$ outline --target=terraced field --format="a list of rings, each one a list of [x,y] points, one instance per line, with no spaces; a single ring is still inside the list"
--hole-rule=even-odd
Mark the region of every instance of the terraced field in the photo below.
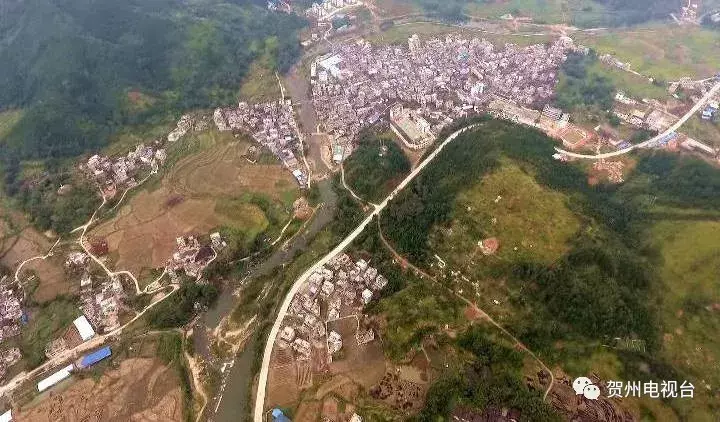
[[[181,159],[170,169],[166,171],[161,182],[137,193],[129,202],[121,207],[115,217],[94,229],[89,235],[107,238],[111,256],[115,259],[118,268],[126,269],[138,274],[141,270],[161,267],[174,250],[176,236],[192,234],[200,235],[225,227],[242,236],[244,241],[250,244],[258,234],[266,230],[277,220],[286,220],[290,215],[286,205],[299,195],[299,191],[290,174],[279,164],[253,164],[244,157],[251,144],[243,139],[237,140],[230,134],[210,131],[214,141],[201,144],[207,146]]]

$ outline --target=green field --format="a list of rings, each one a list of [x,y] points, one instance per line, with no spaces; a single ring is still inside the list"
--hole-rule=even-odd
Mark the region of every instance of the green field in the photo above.
[[[699,141],[716,147],[720,147],[720,123],[718,123],[701,119],[698,115],[693,115],[680,129],[681,132],[694,139]]]
[[[698,376],[702,377],[711,385],[720,385],[720,374],[718,370],[718,358],[720,354],[720,339],[715,335],[720,329],[720,309],[712,309],[720,304],[720,290],[718,285],[717,270],[720,266],[720,252],[717,240],[720,235],[720,221],[717,216],[711,220],[662,220],[656,223],[651,231],[652,240],[660,250],[664,261],[661,269],[663,297],[663,318],[666,336],[664,344],[665,352],[674,363],[685,366]]]
[[[486,33],[482,31],[466,28],[462,28],[449,24],[423,22],[400,24],[392,26],[385,31],[379,32],[366,37],[367,40],[376,45],[398,44],[407,44],[408,38],[416,33],[422,41],[448,34],[460,34],[466,37],[471,37],[484,38],[491,42],[500,45],[507,43],[513,43],[522,46],[546,42],[553,38],[545,35],[502,35]]]
[[[240,88],[239,95],[241,101],[254,102],[252,103],[274,101],[280,98],[281,92],[275,74],[275,69],[268,57],[264,56],[252,62],[247,75],[244,78]]]
[[[515,163],[506,160],[501,167],[464,191],[457,197],[454,207],[453,221],[449,235],[444,236],[439,232],[435,246],[441,256],[450,255],[455,266],[467,265],[470,271],[482,273],[485,260],[507,260],[519,259],[547,263],[553,262],[568,250],[568,241],[573,238],[580,226],[579,221],[567,205],[568,198],[561,193],[549,190],[537,184],[531,175],[525,172]],[[478,251],[477,242],[488,237],[497,237],[502,244],[496,256],[485,258]],[[470,263],[469,259],[476,259],[476,264]]]
[[[626,95],[638,99],[648,98],[662,100],[668,97],[668,93],[666,89],[660,86],[652,84],[648,79],[622,70],[610,67],[599,62],[588,65],[588,73],[604,76],[610,79],[617,91],[624,91]]]
[[[597,26],[602,22],[606,12],[605,7],[599,3],[591,0],[568,1],[564,0],[511,0],[500,2],[489,3],[483,2],[472,2],[467,6],[466,10],[469,15],[476,18],[496,18],[509,13],[516,17],[532,17],[534,23],[545,23],[552,24],[559,23],[570,24],[582,27]]]
[[[686,76],[696,79],[709,77],[720,71],[720,32],[696,27],[680,27],[661,24],[653,24],[625,30],[614,30],[607,32],[591,34],[584,33],[573,36],[577,42],[597,50],[599,54],[610,53],[623,62],[630,63],[632,69],[644,75],[668,81],[679,79]]]

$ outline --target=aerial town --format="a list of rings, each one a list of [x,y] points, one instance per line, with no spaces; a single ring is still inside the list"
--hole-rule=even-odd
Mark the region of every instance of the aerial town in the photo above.
[[[103,197],[108,200],[113,198],[118,191],[134,187],[139,183],[137,179],[141,173],[148,170],[154,172],[167,160],[167,154],[158,141],[148,146],[141,144],[137,145],[135,149],[128,152],[127,156],[111,157],[97,154],[90,157],[85,165],[81,167],[91,179],[95,181],[101,189]]]
[[[363,39],[338,45],[333,53],[318,58],[311,66],[313,104],[327,132],[333,135],[336,143],[345,146],[352,142],[362,127],[377,122],[390,110],[393,129],[408,147],[417,149],[427,146],[444,126],[456,118],[465,116],[490,102],[497,96],[512,98],[521,105],[541,106],[550,100],[556,83],[558,68],[569,52],[578,48],[567,36],[547,46],[539,44],[524,47],[508,44],[499,51],[488,40],[448,35],[444,40],[435,38],[423,43],[416,34],[408,39],[408,47],[396,46],[375,47]]]
[[[216,250],[226,245],[218,232],[211,233],[211,245],[201,245],[200,241],[193,235],[176,237],[176,250],[168,260],[166,264],[165,269],[172,281],[178,278],[178,271],[184,271],[187,276],[199,280],[202,275],[202,272],[217,255]]]
[[[360,345],[371,341],[375,338],[372,329],[358,329],[354,339],[343,338],[339,333],[328,328],[328,323],[343,318],[356,318],[362,306],[367,305],[389,281],[363,259],[354,262],[347,254],[343,253],[334,257],[328,264],[311,275],[302,289],[293,299],[276,344],[280,351],[292,349],[296,360],[310,360],[315,344],[321,344],[329,362],[333,360],[333,355],[343,349],[343,342],[352,341]]]
[[[236,108],[230,107],[216,109],[212,117],[219,131],[243,131],[249,133],[256,142],[265,147],[282,162],[285,167],[293,174],[300,186],[306,187],[308,175],[303,171],[294,151],[297,147],[297,124],[294,118],[290,100],[283,100],[260,104],[249,104],[241,101]]]

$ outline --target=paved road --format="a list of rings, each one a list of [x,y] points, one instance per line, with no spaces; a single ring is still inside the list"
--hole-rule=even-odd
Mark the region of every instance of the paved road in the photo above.
[[[10,393],[27,381],[54,367],[64,367],[68,362],[79,358],[82,353],[96,348],[111,340],[122,333],[124,329],[132,324],[144,315],[148,311],[158,304],[165,300],[179,289],[179,285],[169,285],[173,289],[164,296],[151,304],[135,316],[131,321],[109,333],[102,335],[98,335],[74,348],[61,353],[30,372],[22,372],[0,387],[0,397]]]
[[[388,203],[420,173],[429,163],[433,161],[446,145],[454,140],[458,135],[479,125],[480,124],[472,124],[453,133],[410,173],[374,210],[370,215],[334,249],[318,261],[297,279],[284,299],[265,345],[254,410],[254,422],[264,422],[264,409],[270,360],[273,347],[282,323],[293,298],[298,292],[310,275],[328,262],[333,257],[341,252],[350,245],[372,220],[386,207]]]
[[[609,158],[625,154],[637,148],[643,148],[651,144],[661,138],[671,133],[676,131],[706,103],[713,96],[720,90],[720,80],[683,116],[673,125],[658,135],[644,142],[619,150],[613,152],[594,155],[573,153],[556,147],[555,150],[560,153],[571,157],[585,159],[600,159]]]

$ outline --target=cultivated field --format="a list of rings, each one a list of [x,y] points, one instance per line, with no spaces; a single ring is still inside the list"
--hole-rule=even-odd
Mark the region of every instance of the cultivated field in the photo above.
[[[52,246],[54,242],[49,239],[31,226],[23,215],[10,209],[4,205],[0,203],[0,264],[14,272],[22,261],[33,257],[45,255]],[[67,279],[63,266],[63,257],[56,256],[45,260],[37,260],[27,263],[23,268],[22,274],[34,273],[39,282],[33,297],[37,302],[44,302],[54,299],[58,294],[73,293],[79,286]]]
[[[13,410],[13,418],[17,421],[52,421],[59,420],[71,422],[91,420],[104,421],[183,421],[183,400],[179,380],[174,370],[161,364],[159,360],[147,358],[135,358],[122,361],[118,368],[109,370],[96,381],[92,377],[77,381],[65,381],[51,392],[43,394],[38,399],[19,411]]]
[[[176,236],[192,234],[205,234],[212,230],[225,227],[242,234],[244,242],[251,243],[257,234],[268,228],[273,220],[266,214],[271,211],[275,214],[282,213],[288,202],[292,202],[299,192],[291,175],[278,164],[255,164],[248,162],[244,155],[250,146],[249,141],[235,139],[231,134],[209,131],[198,136],[198,145],[195,152],[181,159],[165,172],[161,182],[152,184],[132,197],[130,201],[121,206],[116,216],[92,230],[89,236],[103,237],[107,239],[111,255],[117,259],[116,267],[138,273],[143,269],[162,267],[174,250]],[[272,209],[263,208],[258,198],[264,198]],[[277,219],[281,219],[282,215],[272,215]]]

